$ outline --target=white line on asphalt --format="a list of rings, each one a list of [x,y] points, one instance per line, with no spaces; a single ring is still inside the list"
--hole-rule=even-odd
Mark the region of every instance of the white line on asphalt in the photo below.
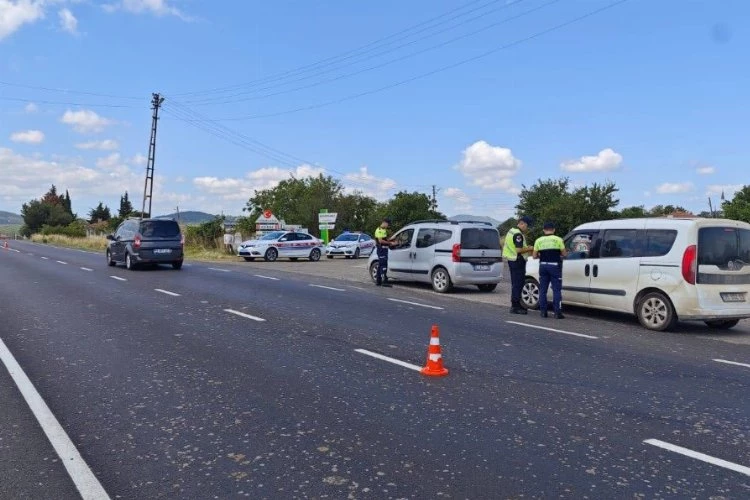
[[[55,261],[60,264],[67,265],[67,262],[61,261],[57,260],[59,261]]]
[[[127,281],[127,279],[112,275],[110,278],[120,281]]]
[[[8,251],[9,250],[16,253],[20,253],[20,250],[14,249],[10,249],[9,247]]]
[[[48,257],[46,257],[42,256],[41,259],[45,260],[49,260]]]
[[[179,297],[180,295],[180,294],[165,290],[156,288],[155,291],[171,296],[175,297]]]
[[[421,367],[396,359],[377,353],[373,352],[363,349],[355,349],[355,352],[369,356],[401,366],[410,369],[417,371],[421,371],[423,369]]]
[[[230,272],[229,270],[217,268],[210,267],[207,269],[221,272]]]
[[[278,278],[267,276],[255,274],[254,276],[260,278],[270,280],[279,280],[279,278]]]
[[[598,337],[579,333],[562,330],[546,327],[530,324],[512,321],[506,321],[506,323],[533,328],[574,336],[591,339],[598,339]]]
[[[692,458],[714,465],[750,476],[750,467],[744,466],[717,458],[698,452],[679,446],[655,439],[649,439],[644,441],[644,443],[648,444],[670,451]]]
[[[84,267],[80,267],[80,269],[86,271],[91,272],[94,270],[89,268]]]
[[[346,291],[345,289],[337,288],[326,286],[313,284],[309,284],[309,286],[319,288],[331,290],[336,291]]]
[[[1,338],[0,340],[0,357],[29,407],[61,460],[82,498],[87,499],[106,499],[110,498],[81,456],[65,431],[15,359]]]
[[[443,310],[444,308],[442,307],[425,304],[414,302],[403,300],[392,298],[388,298],[388,300],[395,302],[407,304],[417,306],[434,309],[439,310]]]
[[[730,361],[721,359],[713,359],[713,361],[726,364],[750,368],[750,364],[743,363]]]
[[[229,309],[224,309],[225,312],[249,319],[260,322],[264,322],[266,320],[265,319],[240,312],[235,310]]]

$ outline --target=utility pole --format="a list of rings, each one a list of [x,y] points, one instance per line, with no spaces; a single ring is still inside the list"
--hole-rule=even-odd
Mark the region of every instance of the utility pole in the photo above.
[[[144,188],[143,204],[141,214],[141,220],[147,212],[149,216],[151,216],[155,157],[157,128],[158,120],[158,112],[165,99],[158,93],[153,93],[151,102],[153,112],[148,157],[146,169],[146,176]],[[146,210],[148,200],[148,213]]]
[[[180,217],[179,206],[176,207],[177,220],[178,224],[180,221]]]
[[[430,207],[432,211],[437,211],[437,193],[440,189],[437,189],[436,185],[432,185],[432,190],[431,207]]]

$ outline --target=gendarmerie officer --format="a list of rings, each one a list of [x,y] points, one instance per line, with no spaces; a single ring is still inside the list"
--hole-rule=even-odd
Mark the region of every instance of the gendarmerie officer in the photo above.
[[[555,235],[555,225],[551,222],[545,222],[543,227],[544,235],[538,238],[535,242],[532,256],[539,259],[539,280],[540,284],[539,299],[540,312],[542,317],[547,317],[548,302],[547,297],[550,284],[553,292],[553,309],[556,319],[564,319],[561,309],[562,269],[563,258],[568,255],[563,241],[560,237]]]
[[[526,260],[525,255],[532,253],[533,247],[527,245],[525,234],[533,223],[531,217],[523,216],[519,221],[516,227],[509,230],[505,237],[503,252],[503,258],[508,262],[511,278],[511,307],[510,312],[513,314],[527,314],[526,309],[521,304],[521,295],[526,273]]]
[[[378,265],[376,277],[376,285],[381,286],[390,287],[387,276],[388,256],[388,252],[393,243],[389,238],[388,231],[391,221],[389,218],[384,218],[380,226],[374,231],[374,238],[376,242],[376,248],[378,259]]]

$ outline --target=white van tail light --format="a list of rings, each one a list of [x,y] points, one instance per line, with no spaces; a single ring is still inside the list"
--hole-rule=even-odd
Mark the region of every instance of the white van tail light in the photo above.
[[[141,237],[140,235],[136,235],[134,238],[134,241],[133,245],[135,249],[139,249],[141,246],[141,241],[142,243]]]
[[[461,245],[457,243],[453,245],[452,250],[452,261],[455,262],[460,262],[461,260]]]
[[[683,255],[682,264],[682,277],[690,284],[696,284],[697,264],[697,248],[695,244],[687,247]]]

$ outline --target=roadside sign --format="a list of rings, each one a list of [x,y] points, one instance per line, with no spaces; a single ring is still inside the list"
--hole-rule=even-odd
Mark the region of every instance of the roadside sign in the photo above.
[[[263,214],[264,218],[269,219],[273,216],[272,211],[268,209],[263,210]]]
[[[320,213],[319,216],[319,221],[321,224],[328,223],[335,223],[337,219],[337,213]]]
[[[331,230],[335,228],[335,224],[331,223],[321,223],[323,224],[319,224],[319,230]]]

